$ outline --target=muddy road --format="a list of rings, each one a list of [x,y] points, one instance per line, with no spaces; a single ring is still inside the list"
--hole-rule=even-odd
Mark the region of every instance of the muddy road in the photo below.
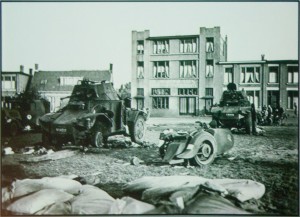
[[[21,179],[26,178],[39,178],[47,176],[51,176],[68,175],[72,174],[84,177],[109,193],[112,197],[119,198],[123,196],[122,187],[125,183],[144,176],[190,175],[201,176],[207,178],[222,178],[249,179],[263,183],[266,188],[266,194],[259,200],[264,211],[261,214],[297,215],[299,201],[298,194],[299,190],[298,157],[298,128],[296,125],[286,126],[274,126],[264,127],[266,133],[262,136],[258,136],[239,134],[234,134],[235,145],[230,151],[223,156],[216,158],[214,162],[208,167],[186,167],[178,165],[173,166],[162,164],[158,152],[158,148],[154,145],[158,143],[159,133],[165,129],[172,128],[176,130],[190,130],[194,128],[194,123],[170,123],[168,124],[149,124],[147,129],[146,140],[149,142],[147,146],[131,148],[91,149],[86,152],[78,151],[74,156],[53,161],[47,161],[35,163],[20,163],[33,156],[20,153],[16,153],[11,155],[2,156],[2,186],[9,184],[15,178]],[[10,139],[2,137],[2,147],[12,147],[14,151],[18,152],[25,147],[40,144],[41,140],[41,133],[26,133]],[[130,161],[134,155],[145,162],[138,165],[131,165]]]

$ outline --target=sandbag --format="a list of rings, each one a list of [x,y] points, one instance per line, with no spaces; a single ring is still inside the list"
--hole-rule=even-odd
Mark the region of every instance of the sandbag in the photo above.
[[[261,198],[265,192],[265,187],[263,184],[250,180],[240,179],[207,179],[202,177],[194,176],[165,176],[163,177],[143,177],[139,179],[133,181],[125,185],[124,191],[130,194],[138,195],[140,193],[142,200],[150,201],[154,201],[158,198],[164,197],[171,193],[187,187],[203,186],[204,187],[220,193],[224,195],[230,195],[236,198],[240,201],[243,202],[252,198],[257,199]]]
[[[29,214],[33,214],[47,206],[48,206],[55,203],[64,202],[69,200],[73,198],[74,196],[61,190],[53,189],[44,189],[29,195],[21,198],[17,200],[8,206],[7,207],[6,209],[13,212],[18,213]]]
[[[194,186],[202,184],[209,180],[205,178],[196,176],[166,176],[160,177],[147,176],[143,177],[133,181],[126,184],[123,190],[130,193],[137,192],[141,192],[147,189],[155,188],[159,188],[163,189],[168,188],[172,188],[172,189],[180,187],[194,187]]]
[[[219,195],[208,194],[206,193],[200,192],[186,207],[183,211],[183,213],[188,214],[220,214],[235,215],[248,214],[252,214],[250,213],[245,211],[235,206],[233,203]]]
[[[68,201],[66,202],[61,202],[52,204],[45,207],[41,210],[40,210],[37,212],[33,214],[37,215],[66,215],[71,214],[71,205]]]
[[[151,210],[155,209],[155,206],[152,205],[138,200],[134,199],[130,197],[124,197],[120,199],[117,199],[112,205],[108,214],[142,214],[150,211]]]
[[[8,187],[4,187],[6,188],[2,188],[2,203],[3,203],[11,199],[12,198],[12,194],[9,189]]]
[[[79,193],[82,186],[79,182],[70,179],[58,177],[45,177],[41,179],[30,179],[18,180],[12,183],[12,196],[13,198],[25,195],[44,189],[60,189],[71,194],[77,194]]]
[[[244,202],[251,199],[259,199],[264,195],[265,191],[265,186],[262,184],[258,182],[250,180],[242,179],[214,179],[213,182],[214,183],[223,187],[227,190],[228,194],[239,200],[240,202]]]
[[[114,203],[115,199],[112,197],[106,192],[94,186],[90,185],[83,185],[81,189],[81,191],[79,195],[75,197],[71,200],[71,209],[72,214],[107,214],[109,211],[112,204]]]

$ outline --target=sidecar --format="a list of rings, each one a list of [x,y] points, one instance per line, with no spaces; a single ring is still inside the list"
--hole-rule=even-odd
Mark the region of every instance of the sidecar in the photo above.
[[[176,132],[171,130],[167,130],[160,134],[159,152],[164,162],[167,162],[171,164],[183,163],[190,160],[192,164],[201,166],[202,165],[207,165],[211,164],[214,160],[216,156],[223,154],[232,148],[234,144],[234,139],[230,129],[220,128],[215,129],[211,128],[206,129],[202,128],[191,133],[185,132]]]

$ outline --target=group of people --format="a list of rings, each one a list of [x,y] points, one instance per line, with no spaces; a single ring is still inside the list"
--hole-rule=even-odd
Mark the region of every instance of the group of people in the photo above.
[[[263,106],[262,110],[259,114],[258,112],[257,123],[260,125],[278,125],[282,124],[283,120],[287,118],[287,117],[284,110],[282,106],[278,105],[278,106],[274,108],[270,105],[266,106],[267,105]]]

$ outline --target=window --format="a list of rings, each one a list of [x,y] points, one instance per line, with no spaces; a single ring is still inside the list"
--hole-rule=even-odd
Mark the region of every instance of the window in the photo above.
[[[298,109],[298,93],[299,95],[298,91],[287,91],[288,99],[287,97],[288,102],[287,103],[288,109],[294,109],[294,105],[295,103]]]
[[[196,60],[191,60],[187,61],[180,61],[180,70],[179,68],[180,74],[180,78],[192,78],[197,77],[196,62]]]
[[[14,76],[2,76],[2,89],[16,89],[16,77]]]
[[[240,67],[242,68],[241,77],[241,83],[259,83],[260,81],[260,67]]]
[[[60,77],[60,86],[76,85],[77,84],[79,80],[83,80],[83,77]]]
[[[197,95],[198,93],[197,88],[179,88],[178,91],[178,95]]]
[[[144,88],[137,88],[137,95],[142,96],[144,96]]]
[[[152,100],[153,105],[153,109],[169,109],[169,97],[153,97],[153,102]]]
[[[298,67],[296,66],[288,66],[288,83],[298,83]]]
[[[140,79],[144,78],[144,62],[140,61],[139,61],[137,63],[137,78],[141,78]]]
[[[213,96],[213,88],[205,88],[205,95],[208,96]]]
[[[169,41],[167,40],[156,40],[158,41],[154,41],[153,53],[155,54],[168,53],[169,53]]]
[[[233,81],[233,67],[227,67],[226,69],[225,67],[224,80],[224,84],[232,83]]]
[[[157,62],[153,62],[153,77],[156,78],[169,78],[169,62],[167,61],[159,61]]]
[[[206,60],[206,77],[210,78],[214,76],[214,73],[213,60]]]
[[[170,95],[170,88],[152,88],[152,95]]]
[[[276,66],[271,66],[273,67],[269,67],[269,83],[278,83],[278,67]]]
[[[213,52],[214,50],[214,38],[212,37],[208,37],[210,38],[206,38],[206,52]]]
[[[40,81],[40,84],[45,84],[43,85],[47,84],[47,80],[45,79],[44,79]]]
[[[143,54],[144,52],[144,41],[140,40],[141,41],[137,41],[137,53],[139,54]]]
[[[194,39],[185,39],[181,40],[180,45],[180,53],[195,53],[197,50],[196,38],[192,38]]]
[[[154,109],[169,109],[169,97],[153,97],[153,99],[152,104]],[[169,96],[170,94],[170,88],[152,88],[151,93],[152,91],[152,95],[161,96]]]
[[[259,107],[260,105],[260,91],[246,91],[246,95],[247,95],[248,99],[252,105],[253,102],[254,103],[255,107]]]
[[[224,41],[221,37],[220,42],[220,54],[224,56],[225,56],[225,50],[226,50]]]

